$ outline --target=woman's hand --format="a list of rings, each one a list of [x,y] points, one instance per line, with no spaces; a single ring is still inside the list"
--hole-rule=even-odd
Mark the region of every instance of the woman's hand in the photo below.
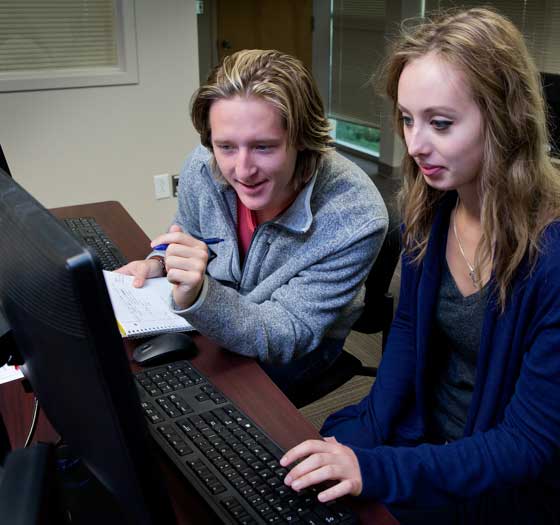
[[[177,306],[182,309],[190,307],[197,299],[203,284],[208,260],[208,250],[205,243],[183,232],[178,225],[172,225],[169,232],[161,235],[151,242],[152,247],[162,244],[168,244],[165,256],[165,264],[168,280],[175,285],[173,289],[173,298]]]
[[[300,459],[305,458],[288,473],[284,481],[286,485],[297,491],[312,485],[331,480],[340,482],[318,494],[318,499],[324,503],[346,495],[358,496],[362,490],[362,477],[357,458],[352,449],[337,442],[334,437],[328,437],[323,440],[307,440],[288,451],[280,460],[280,464],[285,467]]]

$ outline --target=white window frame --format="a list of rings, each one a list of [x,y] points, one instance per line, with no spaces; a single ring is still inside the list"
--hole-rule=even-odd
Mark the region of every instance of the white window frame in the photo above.
[[[13,92],[100,86],[111,85],[134,84],[138,83],[138,64],[134,7],[134,0],[115,0],[115,8],[116,32],[118,55],[118,65],[113,67],[96,67],[61,69],[34,70],[6,72],[0,72],[0,92]]]

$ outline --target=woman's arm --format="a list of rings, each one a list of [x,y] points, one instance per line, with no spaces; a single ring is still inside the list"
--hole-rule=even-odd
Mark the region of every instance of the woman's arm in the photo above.
[[[350,447],[358,460],[362,481],[361,495],[388,503],[405,503],[437,506],[460,500],[476,497],[489,490],[534,482],[547,467],[554,465],[560,443],[560,294],[560,263],[543,274],[533,274],[532,281],[538,280],[539,284],[532,293],[532,303],[523,306],[530,319],[522,317],[518,323],[527,323],[522,340],[515,343],[526,349],[514,393],[506,407],[502,421],[491,429],[475,432],[469,436],[445,445],[424,444],[413,446],[383,445],[389,431],[384,425],[391,415],[381,420],[386,406],[380,401],[393,402],[385,395],[379,397],[375,386],[366,401],[328,421],[323,430],[336,436]],[[404,390],[388,376],[381,390],[386,394],[392,390],[399,396]],[[485,393],[489,396],[499,396],[500,385],[488,384]],[[382,365],[377,383],[390,371]],[[504,334],[508,338],[516,332],[516,325],[510,323],[512,333]],[[397,358],[391,367],[399,365]],[[556,256],[560,260],[560,252]]]

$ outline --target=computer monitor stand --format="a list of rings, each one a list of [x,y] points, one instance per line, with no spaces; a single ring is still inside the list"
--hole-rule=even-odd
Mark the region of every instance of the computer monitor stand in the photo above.
[[[109,491],[90,471],[80,458],[76,457],[66,444],[59,444],[55,449],[55,482],[60,506],[64,509],[65,516],[67,521],[61,522],[79,525],[98,525],[102,523],[127,523],[127,519]]]

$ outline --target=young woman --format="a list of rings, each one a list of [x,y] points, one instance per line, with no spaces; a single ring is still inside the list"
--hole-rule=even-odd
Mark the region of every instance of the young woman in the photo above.
[[[285,482],[296,490],[330,479],[339,481],[318,496],[323,502],[349,493],[383,501],[402,523],[560,523],[560,176],[548,159],[546,120],[538,73],[519,31],[505,18],[485,8],[447,14],[405,32],[392,51],[387,67],[387,88],[407,150],[402,167],[404,178],[402,197],[404,247],[400,301],[378,376],[370,394],[360,403],[330,416],[322,430],[325,441],[306,441],[286,453],[281,463],[286,466],[304,459],[288,473]]]

